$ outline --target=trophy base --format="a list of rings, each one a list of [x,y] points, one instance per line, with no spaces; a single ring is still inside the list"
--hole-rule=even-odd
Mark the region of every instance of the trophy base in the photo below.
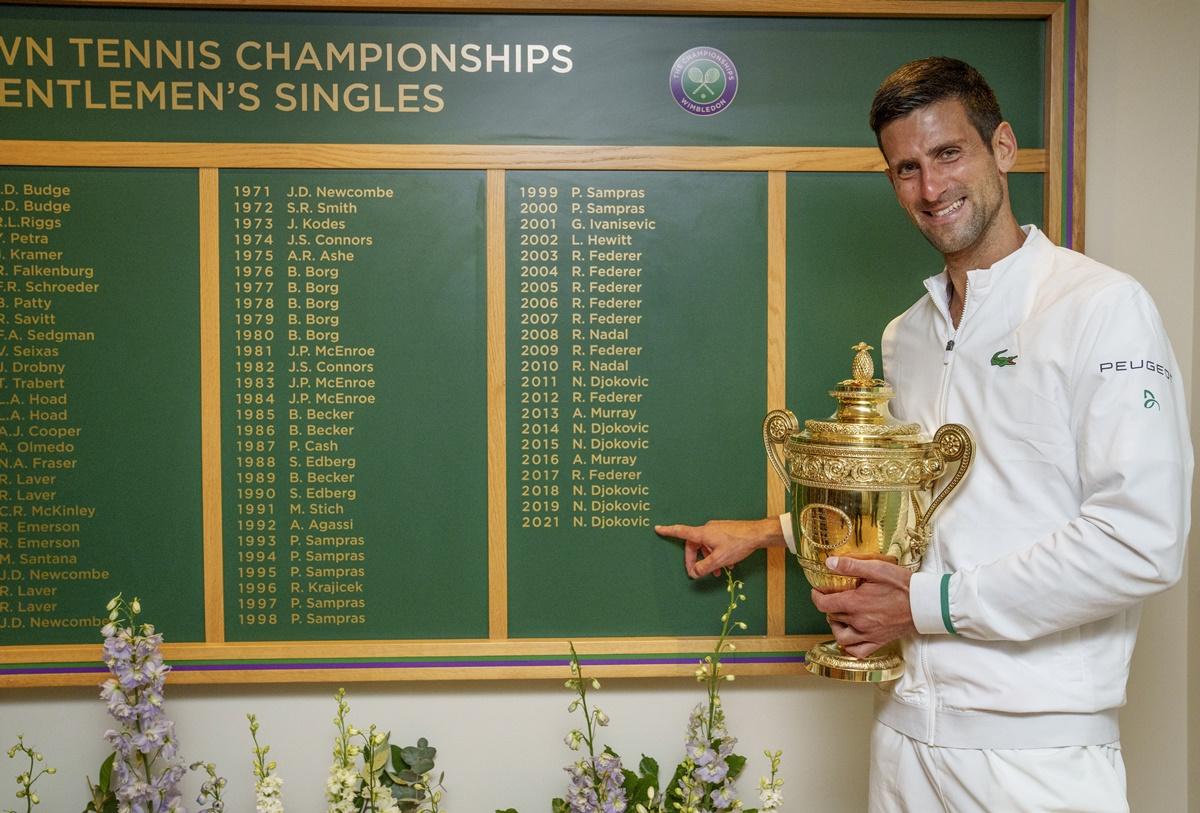
[[[880,683],[898,679],[904,672],[903,661],[896,647],[892,645],[883,648],[867,658],[856,658],[845,653],[835,641],[827,641],[810,648],[806,654],[806,670],[814,675],[851,682]]]

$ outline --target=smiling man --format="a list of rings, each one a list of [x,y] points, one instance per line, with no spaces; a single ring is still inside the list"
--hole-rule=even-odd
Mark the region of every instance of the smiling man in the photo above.
[[[870,776],[871,811],[1128,811],[1117,723],[1143,599],[1173,585],[1181,575],[1193,466],[1181,376],[1159,315],[1145,290],[1133,278],[1054,244],[1034,226],[1019,227],[1010,205],[1007,177],[1017,158],[1017,141],[984,77],[962,61],[938,57],[908,63],[883,81],[869,116],[899,205],[944,259],[943,272],[925,281],[928,293],[886,328],[883,338],[884,375],[896,389],[891,412],[930,431],[952,421],[974,431],[979,451],[969,475],[940,513],[919,573],[883,561],[829,558],[830,569],[862,579],[852,591],[811,595],[843,648],[859,657],[900,639],[906,667],[902,678],[879,691]],[[789,516],[658,528],[660,534],[685,541],[685,567],[693,579],[734,564],[761,547],[794,547]]]

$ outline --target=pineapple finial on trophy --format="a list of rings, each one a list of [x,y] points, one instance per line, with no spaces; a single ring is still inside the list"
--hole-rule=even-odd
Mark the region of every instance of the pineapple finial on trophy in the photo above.
[[[857,351],[852,363],[852,372],[853,382],[860,386],[872,386],[874,382],[874,367],[873,360],[869,351],[874,348],[864,342],[859,342],[850,349]]]

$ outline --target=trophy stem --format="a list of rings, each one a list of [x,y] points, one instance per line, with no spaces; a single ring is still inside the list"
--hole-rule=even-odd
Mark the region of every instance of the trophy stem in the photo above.
[[[856,658],[844,652],[836,642],[831,640],[812,647],[806,654],[806,668],[810,673],[825,677],[851,682],[880,683],[898,679],[903,673],[903,661],[897,643],[888,644],[866,658]]]

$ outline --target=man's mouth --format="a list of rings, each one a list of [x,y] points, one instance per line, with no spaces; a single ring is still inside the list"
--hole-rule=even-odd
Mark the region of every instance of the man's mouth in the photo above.
[[[939,210],[927,210],[927,214],[935,218],[940,218],[948,216],[959,210],[965,202],[966,198],[964,197],[957,200],[953,203]]]

